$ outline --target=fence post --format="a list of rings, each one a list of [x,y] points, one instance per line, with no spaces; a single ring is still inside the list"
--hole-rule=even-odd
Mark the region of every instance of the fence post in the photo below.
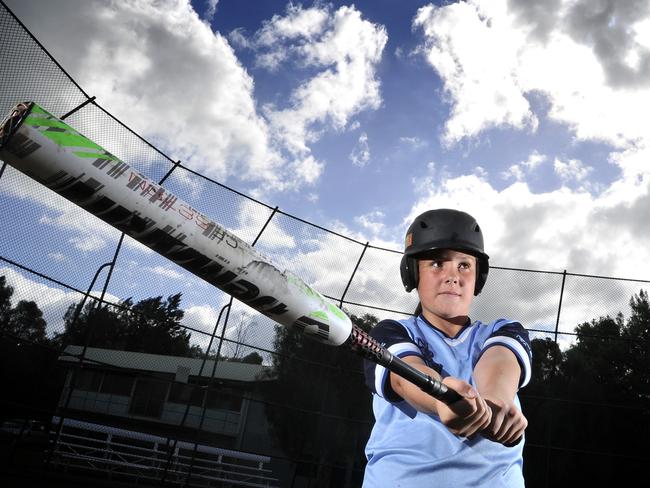
[[[196,431],[196,436],[191,458],[186,477],[184,482],[184,486],[188,486],[194,465],[197,451],[200,432],[203,425],[206,413],[208,396],[215,376],[221,349],[224,339],[226,329],[233,301],[232,294],[228,304],[223,307],[211,338],[210,345],[211,345],[221,317],[221,313],[227,308],[227,312],[224,321],[218,344],[213,367],[208,383],[203,401],[202,413]],[[277,212],[280,207],[276,206],[271,213],[250,246],[255,246],[258,241]],[[204,361],[201,367],[202,371],[209,352],[210,346],[208,346],[205,355]],[[160,483],[164,482],[164,476]]]
[[[321,379],[320,383],[322,387],[322,393],[320,407],[318,414],[318,426],[316,444],[319,444],[323,429],[323,420],[325,400],[329,394],[329,387],[330,381],[322,378],[327,375],[326,369],[321,364]],[[370,246],[368,240],[365,244],[347,283],[345,288],[339,300],[339,307],[343,306],[344,300],[367,249]],[[316,469],[317,477],[320,477],[326,461],[322,455],[322,449],[319,449],[317,453],[317,465]],[[332,352],[332,364],[338,364],[339,348],[335,348]]]
[[[79,358],[79,364],[74,366],[68,385],[68,390],[65,401],[62,407],[56,407],[60,409],[59,422],[56,431],[55,437],[52,444],[45,464],[49,467],[54,450],[58,444],[67,410],[71,399],[72,393],[75,387],[77,372],[77,368],[83,368],[83,364],[88,343],[90,339],[90,329],[83,348],[82,353]],[[77,307],[75,314],[72,320],[72,325],[76,322],[88,298],[101,271],[112,264],[110,261],[100,266],[97,270],[92,280],[84,297]],[[65,345],[62,345],[59,357],[65,350]]]
[[[546,435],[546,471],[545,486],[549,486],[551,455],[551,425],[552,419],[550,416],[546,425],[547,430]],[[567,272],[565,268],[562,274],[562,281],[559,301],[556,322],[554,336],[554,342],[559,348],[558,342],[559,324],[566,279]],[[557,365],[554,360],[554,367],[557,367]]]
[[[566,272],[566,268],[563,272],[563,276],[562,281],[559,301],[555,327],[554,340],[557,345],[558,342],[558,337],[559,323],[561,311],[562,306],[563,296],[565,285],[567,270]]]
[[[165,181],[172,173],[181,163],[180,159],[178,162],[177,160],[163,177],[162,177],[158,183],[160,185],[162,185]]]
[[[551,435],[552,423],[553,419],[549,415],[546,425],[546,460],[545,458],[546,464],[545,482],[544,485],[545,487],[549,487],[550,474],[551,470]]]
[[[344,299],[351,284],[361,262],[369,245],[369,242],[366,242],[353,271],[347,284],[341,297],[339,301],[339,307],[343,306]]]
[[[64,120],[73,114],[81,109],[85,106],[90,103],[94,103],[96,97],[92,96],[59,118],[62,120]]]

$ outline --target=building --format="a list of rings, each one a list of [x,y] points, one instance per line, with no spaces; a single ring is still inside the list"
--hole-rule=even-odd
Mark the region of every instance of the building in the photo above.
[[[271,382],[268,366],[231,361],[168,356],[79,346],[67,346],[59,361],[66,366],[65,382],[59,402],[59,415],[53,422],[57,463],[77,466],[104,466],[107,472],[159,479],[162,472],[167,477],[187,477],[197,455],[203,455],[202,463],[213,467],[202,471],[203,478],[223,481],[224,472],[255,470],[246,474],[247,483],[264,480],[259,486],[274,486],[268,454],[274,451],[263,403],[259,394],[265,383]],[[115,458],[114,438],[120,438],[118,446],[128,446],[127,450]],[[134,463],[130,458],[135,449],[141,449]],[[176,456],[174,463],[175,469],[171,469],[171,456]],[[166,455],[169,461],[168,467],[162,460]],[[227,482],[237,485],[230,476]],[[107,452],[111,460],[107,464]]]

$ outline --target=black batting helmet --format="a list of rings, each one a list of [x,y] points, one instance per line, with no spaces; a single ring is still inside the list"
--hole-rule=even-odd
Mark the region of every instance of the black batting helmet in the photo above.
[[[450,209],[437,209],[427,211],[415,218],[406,233],[404,253],[400,265],[400,273],[405,289],[409,292],[418,286],[419,277],[417,260],[418,256],[426,252],[438,249],[452,249],[474,255],[477,259],[477,274],[474,295],[479,295],[486,281],[489,270],[489,257],[484,251],[484,245],[483,236],[479,225],[471,215],[461,211]]]

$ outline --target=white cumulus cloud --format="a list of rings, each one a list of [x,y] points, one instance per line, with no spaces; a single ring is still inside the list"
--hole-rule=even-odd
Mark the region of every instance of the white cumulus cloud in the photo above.
[[[559,177],[564,181],[569,181],[573,180],[579,182],[585,180],[593,170],[593,168],[587,166],[581,161],[576,159],[572,159],[565,161],[555,158],[554,163],[554,170]]]
[[[353,164],[358,167],[363,167],[367,165],[370,160],[370,150],[368,142],[368,136],[364,131],[360,136],[356,145],[353,149],[349,157]]]
[[[316,70],[316,74],[308,77],[292,91],[288,106],[267,105],[264,112],[269,121],[274,135],[290,153],[298,155],[310,154],[309,143],[318,139],[324,126],[338,131],[350,124],[351,118],[363,110],[376,109],[381,105],[380,84],[376,71],[387,39],[386,29],[362,18],[361,13],[353,7],[344,6],[332,12],[328,6],[305,9],[299,6],[290,6],[285,17],[274,16],[257,34],[256,43],[258,54],[272,58],[274,63],[294,61],[299,66]]]

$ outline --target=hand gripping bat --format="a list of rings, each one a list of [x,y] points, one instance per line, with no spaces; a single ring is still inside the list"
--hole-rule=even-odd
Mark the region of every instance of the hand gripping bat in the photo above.
[[[461,399],[458,393],[394,356],[358,327],[352,324],[347,315],[292,273],[280,270],[266,257],[213,220],[183,201],[33,102],[17,103],[0,127],[0,158],[15,168],[177,264],[282,325],[297,327],[308,337],[333,346],[346,344],[355,352],[413,383],[431,396],[449,404]]]

